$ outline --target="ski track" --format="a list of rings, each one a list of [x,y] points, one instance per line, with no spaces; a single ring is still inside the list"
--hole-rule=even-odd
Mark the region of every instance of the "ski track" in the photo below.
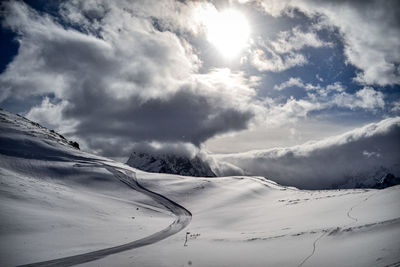
[[[367,197],[361,201],[350,208],[347,213],[347,217],[354,221],[354,223],[358,222],[358,218],[352,216],[351,213],[355,207],[356,207],[365,202],[375,194],[371,194],[371,195]],[[352,223],[347,224],[346,226],[350,224]]]
[[[84,162],[89,163],[88,165],[76,164],[75,167],[102,167],[106,169],[116,177],[117,179],[133,189],[146,195],[152,198],[174,214],[176,218],[168,227],[149,236],[129,243],[86,253],[40,262],[23,265],[19,266],[30,266],[34,267],[45,266],[69,266],[76,265],[100,259],[107,256],[125,251],[134,249],[155,243],[177,233],[186,227],[191,222],[192,214],[187,209],[162,195],[147,189],[138,183],[135,172],[101,163]]]
[[[307,260],[313,256],[316,250],[316,245],[319,240],[327,233],[326,232],[322,233],[315,241],[314,239],[313,245],[313,249],[310,255],[309,255],[297,266],[299,267],[303,265]]]
[[[351,213],[355,207],[359,206],[360,204],[364,203],[375,194],[372,194],[370,195],[361,201],[351,207],[350,208],[347,212],[346,214],[348,218],[352,220],[353,222],[350,223],[345,225],[344,227],[346,227],[351,224],[354,223],[358,222],[358,218],[352,216]],[[325,236],[327,232],[323,232],[318,238],[314,240],[313,245],[313,249],[310,255],[309,255],[297,266],[300,267],[305,263],[315,254],[317,242]]]

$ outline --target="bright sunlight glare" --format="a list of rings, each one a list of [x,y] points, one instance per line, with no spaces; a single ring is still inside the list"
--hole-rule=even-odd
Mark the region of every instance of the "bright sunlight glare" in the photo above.
[[[225,10],[225,11],[213,13],[208,16],[206,23],[207,31],[207,35],[208,41],[212,43],[221,53],[224,57],[231,58],[235,56],[245,47],[249,37],[250,31],[249,25],[244,15],[236,10]]]

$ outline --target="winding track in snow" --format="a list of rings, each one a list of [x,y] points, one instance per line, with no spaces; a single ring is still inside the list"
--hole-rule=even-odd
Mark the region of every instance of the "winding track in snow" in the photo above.
[[[298,266],[299,267],[301,267],[307,260],[313,256],[316,250],[316,245],[319,240],[324,236],[326,235],[326,232],[323,232],[315,241],[314,239],[313,245],[313,249],[310,255],[309,255],[304,259],[303,260]]]
[[[346,214],[348,218],[352,220],[353,222],[350,223],[345,225],[344,227],[345,227],[350,224],[358,222],[358,218],[352,216],[351,213],[355,207],[365,202],[375,194],[372,194],[362,200],[356,204],[350,207]],[[309,255],[297,266],[300,267],[314,255],[316,250],[317,242],[326,235],[326,232],[325,232],[317,238],[313,243],[313,249],[310,255]]]
[[[365,202],[370,198],[376,194],[372,194],[362,200],[361,201],[350,208],[347,213],[347,217],[354,221],[354,223],[358,222],[358,218],[355,217],[351,215],[351,211],[352,212],[354,208]],[[352,223],[347,224],[346,226],[350,224]]]
[[[125,174],[121,169],[104,164],[96,164],[91,166],[103,167],[113,174],[117,179],[133,189],[146,195],[152,198],[174,214],[176,218],[168,227],[149,236],[129,243],[86,253],[61,258],[52,260],[34,263],[20,266],[32,266],[36,267],[49,266],[70,266],[84,263],[100,259],[107,256],[129,250],[141,247],[155,243],[177,233],[186,227],[191,222],[192,214],[187,209],[162,195],[147,189],[137,182],[136,175],[133,171],[125,170]]]

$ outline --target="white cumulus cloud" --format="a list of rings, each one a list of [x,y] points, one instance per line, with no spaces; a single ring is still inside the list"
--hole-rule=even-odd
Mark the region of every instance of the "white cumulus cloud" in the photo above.
[[[307,15],[312,18],[317,16],[324,21],[321,25],[333,26],[338,28],[343,38],[345,56],[349,62],[361,70],[355,78],[355,80],[361,83],[370,85],[374,84],[382,86],[400,84],[400,24],[398,12],[400,8],[400,3],[396,0],[379,1],[379,0],[332,1],[320,0],[284,0],[280,1],[270,0],[261,0],[255,1],[265,11],[274,16],[279,16],[283,14],[288,14],[295,7]]]

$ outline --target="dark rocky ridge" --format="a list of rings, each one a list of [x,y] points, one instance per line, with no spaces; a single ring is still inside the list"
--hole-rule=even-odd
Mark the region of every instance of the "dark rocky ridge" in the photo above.
[[[382,179],[381,180],[377,182],[373,188],[382,189],[393,186],[398,185],[400,184],[400,179],[399,177],[395,177],[393,174],[389,173],[382,177]]]
[[[186,156],[181,156],[169,154],[170,155],[162,154],[153,154],[142,152],[133,152],[127,162],[127,164],[133,167],[147,172],[164,173],[174,174],[186,176],[205,177],[216,177],[215,173],[211,169],[209,165],[203,160],[197,156],[190,158]]]

